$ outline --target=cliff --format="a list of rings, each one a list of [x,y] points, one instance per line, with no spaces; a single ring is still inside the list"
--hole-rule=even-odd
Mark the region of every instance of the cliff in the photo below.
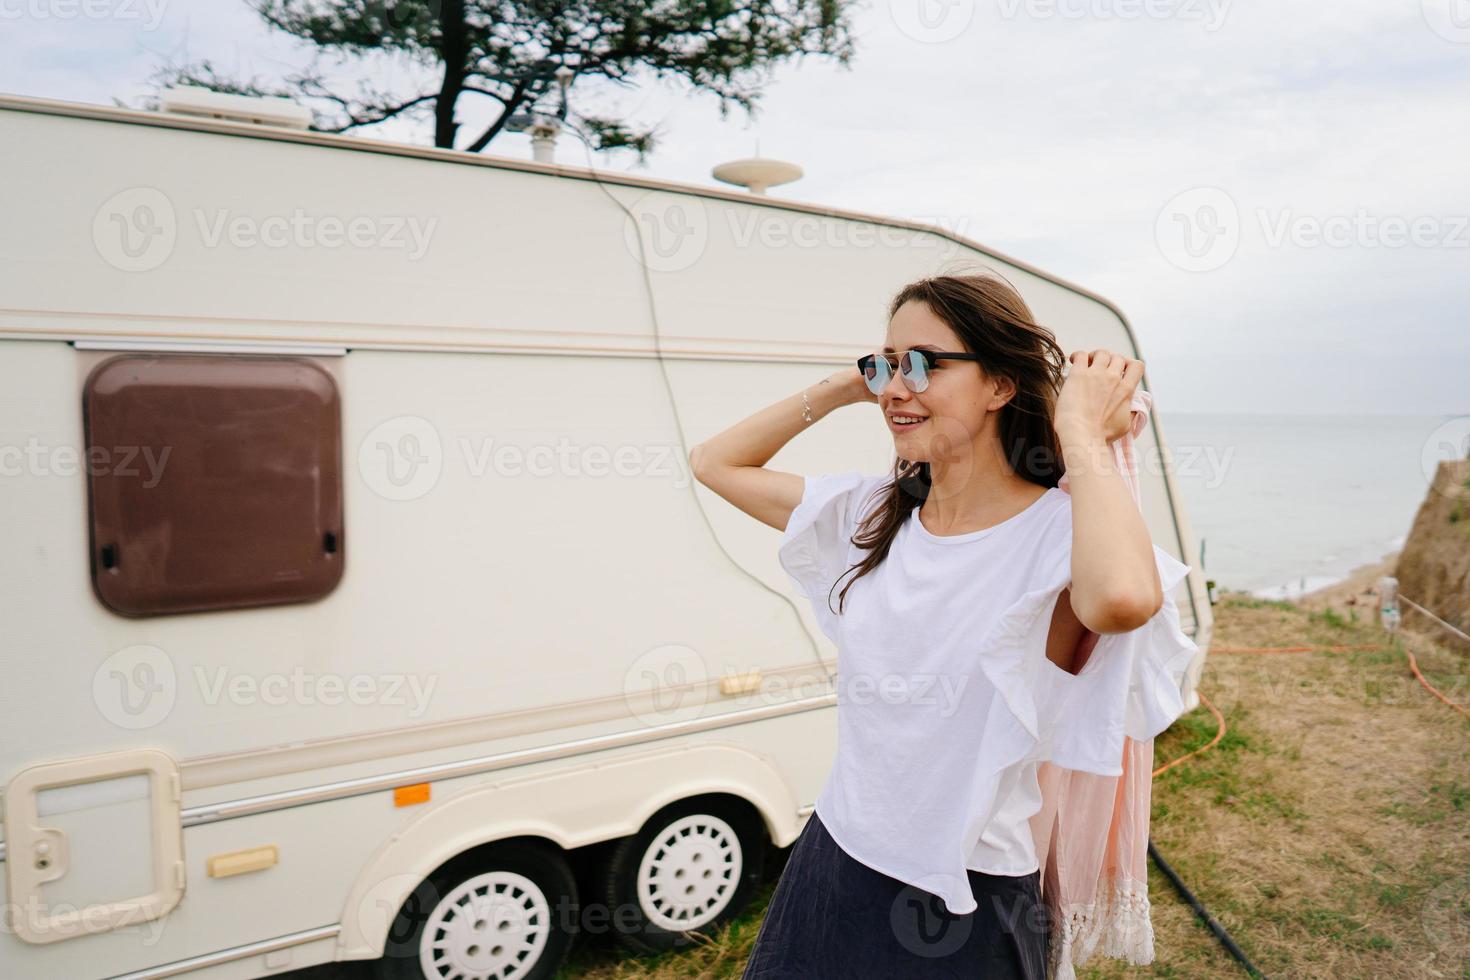
[[[1439,463],[1432,483],[1415,517],[1410,533],[1400,554],[1394,574],[1398,580],[1400,595],[1416,602],[1465,632],[1470,633],[1470,459]],[[1470,649],[1470,643],[1459,641],[1447,631],[1432,625],[1429,619],[1400,601],[1404,626],[1434,636],[1437,641],[1449,646]]]

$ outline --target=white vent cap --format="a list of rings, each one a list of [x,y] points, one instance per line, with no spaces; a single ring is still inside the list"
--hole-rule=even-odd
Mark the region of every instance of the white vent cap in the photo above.
[[[222,93],[196,86],[172,86],[161,93],[160,110],[167,113],[303,130],[308,129],[312,121],[312,111],[288,98],[278,97],[259,97]]]

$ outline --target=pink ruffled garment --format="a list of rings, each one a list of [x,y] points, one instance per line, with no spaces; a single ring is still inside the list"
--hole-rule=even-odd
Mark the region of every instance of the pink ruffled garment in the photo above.
[[[1048,974],[1051,980],[1075,980],[1074,967],[1099,954],[1143,966],[1155,960],[1148,890],[1147,864],[1154,737],[1182,713],[1182,678],[1198,648],[1181,632],[1171,595],[1189,569],[1185,564],[1160,559],[1161,581],[1165,596],[1159,636],[1148,638],[1153,646],[1129,673],[1120,751],[1112,752],[1121,765],[1120,775],[1101,775],[1047,760],[1037,766],[1042,806],[1030,820],[1042,873],[1042,896],[1051,913],[1052,929]],[[1152,398],[1140,388],[1131,403],[1132,427],[1111,445],[1115,462],[1141,509],[1133,442],[1148,421]],[[1053,683],[1051,711],[1067,711],[1067,689],[1077,678],[1058,668],[1048,673]],[[1080,675],[1101,637],[1088,631],[1077,648],[1074,668]],[[1094,697],[1101,689],[1096,683],[1075,693]],[[1111,665],[1094,663],[1089,674],[1097,675]],[[1064,473],[1058,488],[1071,493]],[[1138,669],[1152,662],[1152,672]]]

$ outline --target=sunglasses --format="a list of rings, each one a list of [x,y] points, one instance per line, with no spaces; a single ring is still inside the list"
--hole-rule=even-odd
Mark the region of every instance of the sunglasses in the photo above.
[[[930,372],[938,360],[949,359],[981,361],[981,357],[970,353],[950,352],[937,352],[924,349],[915,349],[907,351],[890,353],[870,353],[856,360],[870,391],[876,395],[881,394],[896,370],[907,389],[914,392],[922,392],[928,387]]]

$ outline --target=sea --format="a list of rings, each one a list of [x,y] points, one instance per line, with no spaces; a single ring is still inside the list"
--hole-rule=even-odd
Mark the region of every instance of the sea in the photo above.
[[[1201,569],[1218,587],[1244,591],[1266,598],[1291,598],[1344,579],[1350,571],[1401,549],[1429,489],[1437,461],[1470,456],[1470,411],[1462,415],[1314,415],[1214,414],[1173,412],[1158,420],[1183,506],[1202,551]],[[1140,442],[1139,468],[1161,464],[1145,433]]]

